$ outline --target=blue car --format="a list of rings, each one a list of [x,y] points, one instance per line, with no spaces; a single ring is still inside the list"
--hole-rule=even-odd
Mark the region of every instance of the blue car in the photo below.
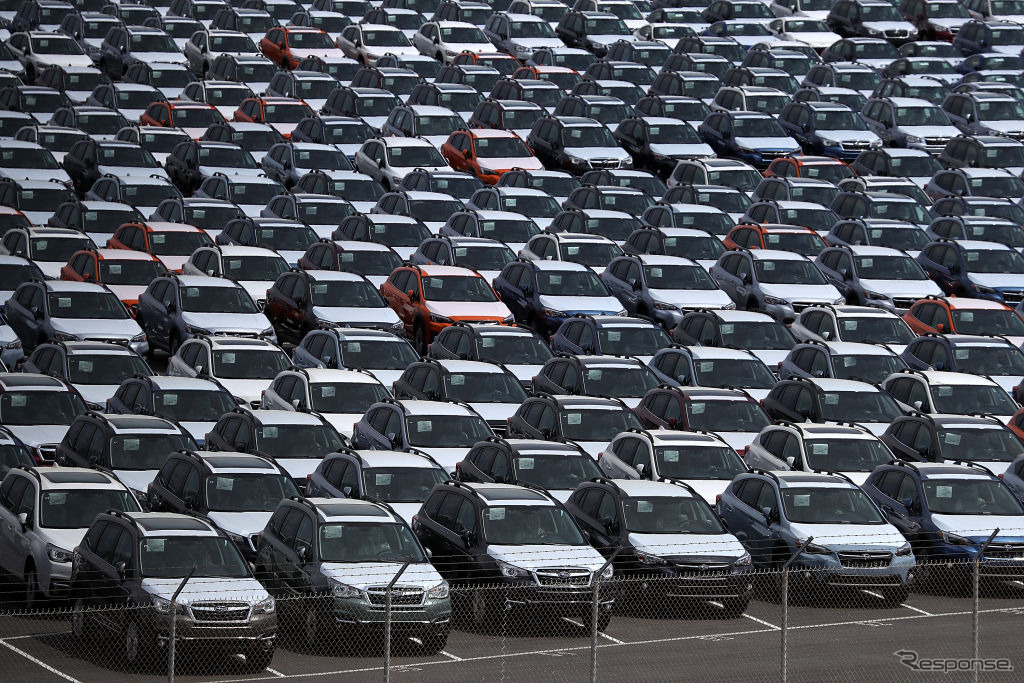
[[[916,258],[918,263],[947,295],[986,299],[1014,306],[1024,301],[1024,256],[1014,249],[1004,244],[969,240],[938,240],[927,245]]]
[[[843,104],[828,102],[792,102],[783,108],[778,118],[783,129],[800,143],[806,153],[830,156],[849,162],[857,158],[864,150],[882,147],[882,139],[870,130],[859,114]]]
[[[580,313],[613,316],[626,314],[620,302],[611,295],[596,273],[588,267],[574,262],[554,261],[539,261],[519,259],[506,265],[493,282],[496,293],[513,314],[517,322],[529,326],[545,337],[549,336],[567,319]]]
[[[699,134],[714,150],[716,154],[739,159],[761,169],[766,168],[770,162],[776,158],[800,152],[800,145],[782,127],[775,117],[767,113],[735,111],[737,112],[713,112],[698,127]]]
[[[649,362],[656,352],[673,344],[667,333],[655,323],[641,319],[615,316],[589,315],[577,315],[563,323],[551,338],[551,347],[553,352],[577,355],[612,355],[637,357],[645,362]]]

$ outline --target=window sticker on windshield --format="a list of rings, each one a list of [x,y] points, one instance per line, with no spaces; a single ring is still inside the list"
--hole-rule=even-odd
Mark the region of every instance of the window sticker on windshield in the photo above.
[[[191,222],[192,222],[198,219],[204,219],[206,212],[204,209],[193,209],[191,213]]]
[[[582,417],[581,413],[568,413],[566,417],[568,425],[579,425],[582,421]]]
[[[34,244],[39,251],[46,251],[48,244],[48,240],[36,240]]]
[[[667,462],[678,462],[680,451],[673,449],[666,449],[662,451],[664,460]]]
[[[649,513],[653,511],[653,503],[649,501],[638,500],[636,510],[639,513]]]
[[[494,347],[495,343],[495,339],[488,337],[482,337],[481,340],[481,346],[484,348],[489,348]]]
[[[163,394],[161,398],[162,404],[166,406],[174,406],[178,404],[178,396],[175,394]]]
[[[882,237],[883,231],[879,229],[873,229],[869,231],[871,239],[879,239]]]
[[[268,239],[273,239],[275,230],[266,229],[260,230],[261,238]]]
[[[965,252],[965,256],[967,261],[972,262],[978,260],[980,255],[978,252]]]
[[[666,249],[675,247],[677,244],[677,238],[674,237],[664,238],[664,245]]]
[[[724,323],[720,325],[720,330],[722,335],[727,335],[733,333],[735,328],[735,324],[731,323]]]
[[[617,342],[621,340],[621,332],[612,330],[608,330],[607,335],[608,341]]]
[[[310,217],[314,217],[317,215],[319,207],[315,206],[307,206],[303,208],[305,216]]]
[[[562,275],[550,274],[549,277],[549,284],[556,286],[560,285],[562,282]]]
[[[71,297],[58,297],[58,308],[71,308]]]
[[[124,439],[122,447],[124,451],[138,451],[140,447],[140,439],[135,438],[133,439]]]
[[[604,372],[600,369],[589,369],[587,372],[587,379],[596,380],[601,380]]]
[[[233,491],[234,479],[230,477],[221,477],[217,476],[216,479],[216,489],[224,491]]]
[[[651,279],[652,278],[658,279],[663,277],[663,269],[660,267],[651,267],[649,271]]]
[[[88,373],[92,372],[94,365],[93,361],[81,360],[78,364],[78,368],[81,372]]]
[[[951,396],[953,391],[953,386],[937,386],[936,391],[937,395],[942,397]]]
[[[328,289],[328,284],[313,284],[312,289],[314,294],[325,294]]]
[[[199,288],[195,287],[189,287],[185,289],[185,296],[188,298],[195,298],[199,296]]]
[[[340,255],[340,262],[354,262],[354,254],[347,252],[342,252]]]
[[[565,250],[567,255],[577,255],[579,252],[579,246],[566,246]]]
[[[393,475],[390,473],[375,473],[375,484],[378,486],[388,486],[391,484]]]
[[[450,384],[453,386],[463,386],[465,383],[465,375],[458,374],[450,375]]]
[[[233,270],[238,270],[241,266],[241,259],[228,259],[227,264],[228,269]]]
[[[936,485],[936,496],[939,498],[952,498],[953,487],[946,485]]]
[[[67,493],[56,492],[52,492],[47,494],[46,498],[47,502],[51,505],[65,505],[67,497]]]
[[[866,257],[861,259],[860,260],[860,266],[864,268],[871,268],[873,265],[873,258]]]
[[[706,408],[706,403],[690,403],[690,412],[695,415],[704,413]]]
[[[350,342],[345,344],[345,351],[348,353],[361,353],[361,342]]]
[[[109,274],[114,275],[120,275],[122,272],[122,266],[119,264],[111,264],[108,266]]]
[[[853,331],[857,330],[859,321],[855,320],[843,320],[843,329],[849,331]]]
[[[775,266],[774,262],[768,261],[764,261],[763,264],[764,270],[768,271],[772,271],[775,270]]]
[[[159,553],[164,551],[165,547],[165,539],[157,538],[143,540],[143,547],[145,551]]]
[[[826,405],[837,405],[839,401],[839,395],[836,393],[824,393],[824,401]]]
[[[488,508],[488,519],[492,521],[499,521],[505,519],[505,508],[503,507]]]
[[[467,253],[467,248],[463,247],[459,247],[461,248],[455,248],[454,252],[456,257],[464,257]]]
[[[163,244],[166,240],[166,236],[161,234],[151,234],[150,239],[151,243],[156,244]]]
[[[851,367],[856,365],[856,357],[850,356],[843,356],[843,367]]]
[[[382,234],[386,232],[386,226],[374,224],[373,227],[373,234]]]
[[[232,352],[224,352],[221,356],[221,361],[225,364],[234,364],[236,361],[236,354]]]
[[[334,524],[330,525],[326,525],[322,527],[322,534],[324,539],[337,539],[342,537],[343,533],[343,526],[339,524]]]
[[[961,322],[973,322],[974,318],[974,313],[971,311],[964,311],[960,312]]]
[[[330,398],[335,397],[336,393],[336,387],[327,385],[320,388],[320,393],[322,398]]]
[[[517,459],[519,469],[524,470],[533,470],[534,468],[535,459],[531,457],[524,457]]]
[[[969,350],[965,348],[961,348],[959,349],[954,349],[954,355],[955,359],[960,360],[967,359],[970,354]]]
[[[816,443],[812,445],[812,454],[817,455],[827,455],[829,450],[829,444],[825,443]]]
[[[23,395],[16,395],[11,395],[11,403],[12,407],[24,407],[27,403],[27,397]]]
[[[431,432],[433,428],[433,424],[431,420],[420,420],[416,422],[416,428],[418,432]]]
[[[962,436],[960,434],[952,433],[945,433],[943,440],[946,444],[957,446],[961,443]]]
[[[777,244],[780,240],[780,236],[776,234],[768,234],[765,239],[766,243],[771,244]]]
[[[810,494],[795,494],[793,497],[794,506],[799,507],[810,507]]]
[[[269,439],[277,439],[279,431],[277,426],[264,426],[262,429],[262,437]]]
[[[715,365],[714,361],[701,361],[698,365],[699,372],[704,373],[709,373],[714,371],[714,367]]]

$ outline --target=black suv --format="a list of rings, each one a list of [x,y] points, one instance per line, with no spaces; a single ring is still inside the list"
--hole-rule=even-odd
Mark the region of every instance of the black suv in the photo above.
[[[894,420],[879,438],[888,446],[899,459],[906,461],[945,462],[955,461],[976,462],[1000,471],[1024,452],[1024,446],[1014,433],[994,417],[982,415],[930,415],[916,412]]]
[[[525,610],[540,619],[555,621],[568,616],[590,623],[595,579],[598,583],[599,603],[598,629],[604,631],[611,619],[614,602],[613,570],[588,543],[584,535],[560,502],[541,489],[503,484],[470,484],[453,481],[436,485],[413,522],[413,531],[428,550],[438,571],[456,586],[472,586],[471,611],[474,626],[481,630],[491,630],[503,624],[510,609]]]
[[[112,510],[98,516],[75,551],[71,573],[70,596],[73,604],[72,635],[78,642],[102,636],[120,641],[125,661],[131,669],[147,667],[168,644],[172,595],[185,575],[193,577],[190,589],[180,597],[175,617],[176,640],[183,645],[205,648],[224,654],[243,653],[246,658],[246,668],[255,673],[270,665],[275,649],[277,622],[275,601],[256,580],[229,537],[203,520],[178,514],[126,513]]]
[[[595,458],[600,450],[617,434],[628,429],[643,427],[638,418],[618,399],[590,397],[558,396],[543,394],[526,400],[509,420],[508,437],[516,438],[575,441]]]
[[[155,512],[173,512],[198,516],[224,531],[248,562],[254,560],[259,533],[280,501],[299,494],[298,490],[285,470],[267,459],[252,455],[239,453],[184,450],[171,454],[147,489],[149,509]]]
[[[477,443],[462,461],[456,464],[455,478],[464,482],[502,483],[541,487],[563,501],[577,485],[601,474],[592,457],[574,445],[563,442],[513,439],[509,440],[493,437]]]

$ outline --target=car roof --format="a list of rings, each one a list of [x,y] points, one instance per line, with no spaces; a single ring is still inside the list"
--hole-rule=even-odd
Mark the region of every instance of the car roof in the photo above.
[[[629,497],[668,497],[691,498],[695,497],[691,491],[678,485],[666,482],[656,481],[621,479],[616,479],[611,482],[624,494]]]
[[[424,416],[428,415],[435,416],[460,416],[475,415],[474,411],[466,405],[453,402],[421,400],[401,400],[399,402],[407,415],[414,416]]]

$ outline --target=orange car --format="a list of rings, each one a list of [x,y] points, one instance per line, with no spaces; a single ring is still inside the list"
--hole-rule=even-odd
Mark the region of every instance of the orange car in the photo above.
[[[528,170],[541,170],[544,166],[532,153],[528,146],[513,132],[497,129],[474,129],[453,132],[441,147],[442,155],[454,169],[472,173],[485,183],[494,185],[503,173],[513,168],[522,168]]]
[[[222,123],[226,120],[213,105],[203,103],[181,100],[172,100],[151,103],[140,117],[140,125],[183,128],[193,139],[199,139],[210,125],[216,123]]]
[[[412,336],[416,348],[422,355],[426,353],[427,344],[444,328],[458,322],[472,322],[513,324],[514,319],[510,311],[498,298],[486,279],[474,271],[459,267],[427,265],[410,265],[396,268],[380,287],[381,294],[403,322],[406,332]]]
[[[247,122],[268,124],[275,128],[284,138],[290,138],[293,130],[302,119],[316,115],[313,109],[303,101],[298,99],[279,97],[253,97],[244,99],[234,114],[233,120],[237,122]]]
[[[15,208],[7,206],[0,206],[0,237],[12,228],[27,228],[31,225],[29,220],[22,212]]]
[[[950,297],[928,297],[913,304],[903,318],[913,331],[918,334],[930,333],[984,335],[1004,335],[1012,337],[1024,337],[1024,318],[1011,308],[1001,303],[981,299]]]
[[[731,229],[722,242],[729,249],[739,248],[756,249],[771,249],[789,251],[812,257],[817,256],[827,245],[817,232],[809,228],[785,224],[765,223],[767,224],[740,224]]]
[[[777,158],[771,162],[763,174],[766,177],[799,177],[821,179],[837,184],[842,180],[856,175],[850,166],[844,162],[830,157],[795,154],[785,157]]]
[[[343,51],[339,49],[326,32],[318,28],[312,27],[287,26],[271,28],[259,42],[259,47],[264,55],[287,70],[295,69],[302,60],[312,55],[323,58],[344,57]]]
[[[188,224],[157,221],[127,223],[121,225],[107,242],[107,246],[113,249],[125,249],[145,252],[157,258],[168,271],[180,272],[183,265],[197,248],[214,245],[213,241],[204,230]]]
[[[452,60],[452,64],[458,65],[467,64],[485,66],[494,68],[504,76],[511,76],[518,68],[522,66],[522,62],[511,55],[504,53],[478,53],[470,51],[463,51]]]
[[[60,279],[71,281],[91,281],[106,285],[134,313],[139,294],[146,289],[153,279],[167,273],[166,269],[158,258],[146,252],[123,249],[103,248],[81,250],[73,254],[66,265],[60,271]]]
[[[567,92],[571,91],[575,85],[583,80],[582,76],[576,71],[567,67],[553,66],[532,66],[528,65],[518,69],[513,73],[513,78],[521,80],[546,80],[554,83]]]
[[[1024,442],[1024,408],[1022,408],[1011,417],[1007,425],[1010,430],[1019,438]],[[1021,385],[1014,388],[1013,395],[1014,399],[1020,402],[1020,393]]]

